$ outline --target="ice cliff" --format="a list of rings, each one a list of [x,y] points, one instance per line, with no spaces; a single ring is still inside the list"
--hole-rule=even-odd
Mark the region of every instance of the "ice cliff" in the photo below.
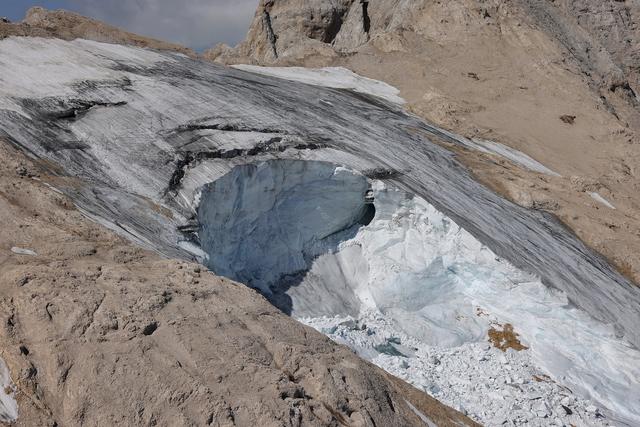
[[[320,162],[286,161],[273,161],[257,165],[246,165],[237,167],[225,177],[203,187],[197,216],[201,227],[199,234],[201,245],[208,255],[207,265],[215,272],[261,289],[270,294],[270,286],[276,283],[282,276],[294,274],[309,269],[309,259],[335,245],[365,216],[367,209],[365,198],[368,186],[366,178],[360,174]]]

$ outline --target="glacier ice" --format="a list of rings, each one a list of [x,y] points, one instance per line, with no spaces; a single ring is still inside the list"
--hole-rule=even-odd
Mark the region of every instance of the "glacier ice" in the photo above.
[[[324,162],[280,160],[240,166],[202,190],[199,211],[201,245],[209,257],[209,266],[216,272],[260,288],[278,305],[313,326],[319,319],[335,317],[342,322],[345,315],[364,322],[377,322],[376,312],[385,320],[386,329],[413,340],[415,348],[457,348],[487,341],[487,329],[498,324],[511,323],[520,335],[531,361],[543,372],[581,396],[594,400],[624,419],[640,421],[640,353],[628,343],[617,338],[613,328],[597,321],[571,305],[564,294],[544,286],[538,277],[521,271],[499,257],[456,223],[423,199],[376,181],[369,184],[361,174]],[[376,361],[389,345],[365,334],[363,338],[343,342],[358,350],[362,356]],[[375,214],[371,222],[364,224],[360,220],[366,211],[365,196],[370,184],[375,202]],[[387,356],[403,357],[416,352],[407,347]]]
[[[460,146],[470,143],[464,138],[438,128],[405,113],[398,105],[349,90],[329,89],[218,66],[171,53],[86,41],[11,37],[0,41],[0,136],[33,158],[41,160],[80,180],[84,186],[61,185],[59,190],[70,196],[84,214],[146,247],[167,256],[202,260],[203,254],[183,240],[192,238],[181,231],[190,226],[200,188],[231,171],[235,166],[272,159],[298,159],[339,163],[369,176],[369,171],[383,170],[395,186],[424,198],[512,264],[541,277],[545,284],[565,291],[570,301],[602,322],[614,324],[619,335],[640,346],[639,318],[640,291],[548,214],[516,206],[481,186],[437,140]],[[324,73],[317,73],[315,84],[326,85]],[[295,280],[288,292],[296,291]]]
[[[344,233],[354,232],[367,210],[365,198],[368,187],[367,179],[358,173],[326,163],[284,160],[245,165],[234,168],[230,173],[202,188],[198,216],[201,227],[199,235],[201,244],[209,256],[208,266],[218,274],[225,275],[270,293],[270,288],[281,276],[293,274],[308,269],[308,259],[346,237]]]

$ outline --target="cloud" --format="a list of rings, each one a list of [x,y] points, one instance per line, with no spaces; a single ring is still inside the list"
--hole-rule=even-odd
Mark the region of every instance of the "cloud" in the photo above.
[[[98,19],[136,33],[182,44],[199,50],[211,47],[220,41],[234,46],[245,37],[259,0],[80,0],[69,0],[72,9],[84,15]]]

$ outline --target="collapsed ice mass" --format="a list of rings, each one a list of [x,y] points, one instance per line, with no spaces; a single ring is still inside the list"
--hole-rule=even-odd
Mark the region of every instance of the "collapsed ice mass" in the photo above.
[[[629,408],[640,407],[640,389],[634,378],[640,377],[640,356],[637,351],[616,337],[613,328],[600,323],[570,305],[563,293],[550,290],[536,277],[521,271],[499,257],[470,234],[423,199],[394,188],[378,180],[369,181],[360,173],[326,162],[288,160],[274,160],[235,167],[231,172],[203,188],[198,209],[201,246],[208,255],[208,265],[213,271],[260,289],[275,305],[310,324],[320,318],[336,318],[336,326],[346,318],[375,322],[379,319],[398,336],[408,336],[422,347],[452,348],[485,341],[491,325],[510,323],[519,331],[537,366],[580,393],[603,403],[620,414],[632,418],[636,416]],[[372,336],[369,342],[344,342],[371,360],[384,351]],[[375,205],[372,218],[364,222],[369,209],[372,198]],[[396,347],[399,358],[407,350]]]

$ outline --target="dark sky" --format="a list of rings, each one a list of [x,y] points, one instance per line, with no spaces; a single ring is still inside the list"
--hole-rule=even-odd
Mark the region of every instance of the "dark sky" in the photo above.
[[[210,47],[221,41],[234,46],[244,38],[259,0],[39,0],[0,0],[0,16],[5,16],[14,21],[20,21],[31,6],[41,6],[51,9],[63,8],[98,19],[136,33],[182,44],[200,50]]]

